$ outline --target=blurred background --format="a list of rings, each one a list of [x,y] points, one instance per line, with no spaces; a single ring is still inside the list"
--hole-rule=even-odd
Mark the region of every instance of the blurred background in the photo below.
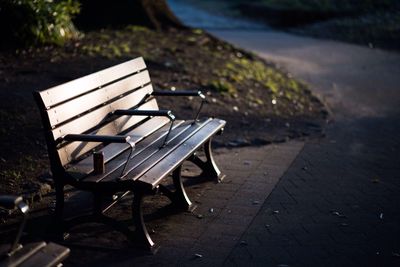
[[[2,36],[1,43],[3,47],[8,44],[62,43],[64,39],[77,38],[79,29],[81,32],[98,27],[108,27],[117,25],[136,24],[162,28],[164,24],[172,23],[164,19],[172,14],[166,15],[167,4],[181,21],[189,26],[208,29],[263,29],[270,27],[292,32],[319,37],[339,40],[371,46],[398,50],[400,34],[400,0],[304,0],[254,0],[250,1],[240,0],[162,0],[157,1],[135,0],[127,0],[115,2],[105,1],[76,0],[0,0],[0,32]]]

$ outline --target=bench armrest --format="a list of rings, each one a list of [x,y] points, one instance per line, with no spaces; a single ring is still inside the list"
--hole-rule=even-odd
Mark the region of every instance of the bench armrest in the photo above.
[[[79,134],[69,134],[65,136],[64,135],[63,140],[69,141],[73,141],[94,142],[115,143],[126,143],[131,147],[130,152],[127,160],[123,168],[121,175],[121,177],[124,173],[128,164],[130,158],[135,147],[135,143],[134,142],[130,140],[130,136],[111,136],[101,135]]]
[[[23,215],[23,219],[19,227],[14,241],[10,248],[9,252],[7,253],[10,255],[12,254],[20,248],[19,241],[26,223],[27,217],[28,217],[29,207],[23,200],[24,199],[20,196],[7,195],[3,195],[1,196],[0,197],[0,207],[10,210],[14,210],[16,207]]]
[[[16,208],[23,200],[24,199],[20,196],[8,195],[1,195],[0,198],[0,207],[8,210],[12,210]]]
[[[112,114],[119,115],[129,115],[148,116],[163,116],[169,118],[171,122],[168,132],[164,140],[162,147],[166,145],[167,143],[168,138],[173,127],[173,124],[175,120],[175,116],[172,114],[171,110],[145,110],[130,109],[126,110],[115,110]]]
[[[62,137],[62,140],[69,141],[75,141],[92,142],[96,142],[115,143],[129,143],[130,137],[131,136],[112,136],[102,135],[82,134],[69,134]]]
[[[204,94],[200,91],[192,90],[181,90],[177,91],[153,91],[151,95],[154,96],[197,96],[201,98],[202,100],[198,110],[195,116],[194,121],[195,122],[197,121],[204,104],[206,102],[206,98]]]
[[[123,115],[150,116],[162,116],[167,117],[172,121],[176,120],[175,119],[175,117],[173,114],[171,110],[140,110],[132,109],[128,109],[126,110],[116,110],[112,113],[114,114],[117,115]]]
[[[200,91],[192,90],[181,90],[179,91],[153,91],[152,94],[154,96],[198,96],[202,98],[203,99],[205,99],[205,95]]]

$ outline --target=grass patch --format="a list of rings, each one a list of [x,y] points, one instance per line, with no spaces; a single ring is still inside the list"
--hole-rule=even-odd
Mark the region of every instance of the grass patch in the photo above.
[[[307,104],[307,99],[303,97],[306,87],[272,65],[267,64],[255,56],[239,50],[228,44],[218,41],[199,29],[195,29],[184,33],[172,33],[175,38],[169,38],[160,33],[136,26],[130,26],[122,30],[116,31],[106,30],[86,34],[83,45],[79,46],[78,53],[83,53],[91,57],[102,56],[110,59],[141,56],[148,60],[156,62],[184,77],[188,76],[192,82],[199,83],[211,91],[233,99],[240,99],[248,102],[249,106],[269,104],[274,99],[273,109],[280,114],[285,114],[288,106],[292,105],[300,113]]]

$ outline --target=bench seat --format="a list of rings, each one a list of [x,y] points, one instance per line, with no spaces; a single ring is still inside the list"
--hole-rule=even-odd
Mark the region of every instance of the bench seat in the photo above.
[[[159,182],[186,160],[208,140],[223,129],[225,121],[217,119],[210,118],[193,123],[193,121],[177,121],[169,136],[167,145],[163,146],[165,136],[168,132],[168,126],[162,127],[147,137],[135,136],[136,131],[132,135],[127,134],[133,138],[142,139],[138,141],[126,167],[125,173],[122,173],[129,155],[129,147],[118,144],[110,144],[101,150],[107,155],[105,169],[105,173],[96,175],[92,174],[93,170],[93,164],[91,158],[87,158],[72,166],[66,170],[67,174],[82,183],[99,183],[110,182],[114,183],[133,182],[139,183],[151,190],[155,189]],[[118,155],[114,155],[116,151],[123,152]],[[123,147],[127,149],[120,149]]]

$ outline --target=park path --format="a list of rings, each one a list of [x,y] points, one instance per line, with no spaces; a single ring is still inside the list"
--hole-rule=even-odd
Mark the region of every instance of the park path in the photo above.
[[[400,80],[400,54],[343,43],[299,36],[282,32],[253,30],[236,30],[226,31],[210,30],[214,35],[238,46],[254,52],[267,60],[277,63],[292,73],[295,77],[303,80],[310,84],[313,91],[321,96],[333,110],[334,116],[357,117],[381,116],[390,112],[397,112],[400,102],[399,84]]]
[[[301,150],[292,150],[293,162],[273,189],[265,192],[267,198],[224,262],[228,266],[400,266],[400,123],[399,119],[400,103],[400,54],[338,42],[304,37],[272,30],[267,28],[239,26],[221,27],[220,22],[210,17],[207,25],[202,25],[201,20],[195,20],[193,14],[200,11],[188,9],[185,3],[173,0],[173,8],[179,6],[186,12],[176,12],[182,20],[192,26],[205,28],[215,36],[257,54],[269,61],[274,62],[290,72],[296,78],[305,81],[310,87],[327,105],[332,113],[332,122],[327,126],[325,139],[307,141]]]
[[[319,95],[332,111],[333,122],[328,125],[325,139],[308,141],[267,199],[237,245],[226,260],[224,265],[285,266],[400,266],[400,133],[399,113],[400,109],[400,54],[343,43],[310,38],[274,31],[243,31],[239,30],[223,31],[211,30],[212,35],[256,53],[267,60],[272,61],[286,69],[295,77],[309,84],[313,92]]]

